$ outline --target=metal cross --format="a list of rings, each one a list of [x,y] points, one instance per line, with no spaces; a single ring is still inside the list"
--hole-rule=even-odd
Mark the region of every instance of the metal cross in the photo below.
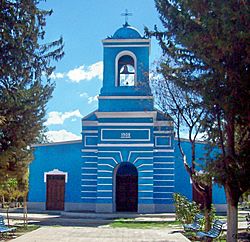
[[[125,16],[125,24],[129,23],[128,22],[128,16],[132,16],[132,13],[129,13],[127,9],[125,9],[125,13],[122,13],[121,16]]]

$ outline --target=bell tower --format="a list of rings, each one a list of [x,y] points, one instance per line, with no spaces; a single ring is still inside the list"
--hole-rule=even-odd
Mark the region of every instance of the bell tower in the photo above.
[[[142,37],[140,33],[126,22],[125,24],[115,32],[112,36],[107,38],[102,41],[104,49],[104,55],[103,59],[104,61],[103,84],[99,97],[99,111],[103,112],[136,111],[153,111],[153,98],[149,84],[149,61],[150,41],[148,38]]]

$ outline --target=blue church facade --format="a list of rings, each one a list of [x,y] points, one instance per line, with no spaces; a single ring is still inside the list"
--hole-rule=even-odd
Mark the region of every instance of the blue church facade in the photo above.
[[[104,54],[104,62],[103,85],[99,95],[98,109],[82,119],[82,140],[69,142],[35,145],[34,160],[30,166],[30,174],[29,207],[39,209],[50,209],[104,212],[121,212],[126,211],[144,213],[149,213],[173,211],[173,193],[178,191],[192,200],[192,187],[188,176],[184,169],[174,136],[173,121],[154,108],[153,98],[149,84],[149,62],[150,40],[141,36],[136,29],[126,23],[123,27],[117,30],[112,37],[103,40]],[[220,188],[213,186],[213,201],[219,209],[224,209],[225,201],[224,191]],[[199,152],[196,152],[202,157],[205,153],[205,143],[197,143]],[[188,157],[188,142],[182,141]]]

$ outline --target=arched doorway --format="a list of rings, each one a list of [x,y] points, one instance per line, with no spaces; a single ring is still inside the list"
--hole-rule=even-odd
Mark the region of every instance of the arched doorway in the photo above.
[[[119,166],[116,173],[116,211],[121,212],[137,212],[138,204],[138,173],[136,167],[132,164],[128,162],[124,162],[119,165]]]

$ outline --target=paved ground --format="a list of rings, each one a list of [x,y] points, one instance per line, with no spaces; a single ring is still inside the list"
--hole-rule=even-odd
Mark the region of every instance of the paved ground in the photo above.
[[[49,214],[37,213],[28,213],[29,224],[40,224],[42,227],[34,231],[28,233],[15,239],[11,240],[11,242],[71,242],[85,241],[92,242],[98,241],[105,242],[128,242],[132,241],[137,242],[141,241],[146,242],[168,242],[166,241],[175,242],[182,242],[189,241],[180,233],[180,229],[174,229],[169,228],[165,229],[136,229],[116,228],[112,228],[108,226],[116,217],[123,217],[134,218],[140,221],[159,221],[174,220],[175,214],[143,215],[133,213],[131,214],[114,214],[112,215],[108,214],[80,213],[66,214],[62,215],[57,213],[50,212]],[[22,213],[14,212],[10,214],[12,224],[17,222],[21,222],[22,217]],[[0,211],[0,215],[6,216],[6,214]]]
[[[141,241],[146,242],[169,242],[167,241],[176,242],[181,242],[190,241],[183,236],[183,235],[179,233],[169,234],[169,231],[164,229],[114,229],[110,228],[94,227],[49,227],[45,226],[26,234],[11,241],[12,242],[60,242],[70,242],[68,241],[77,242],[83,241],[94,242],[98,241],[105,242],[137,242]]]

